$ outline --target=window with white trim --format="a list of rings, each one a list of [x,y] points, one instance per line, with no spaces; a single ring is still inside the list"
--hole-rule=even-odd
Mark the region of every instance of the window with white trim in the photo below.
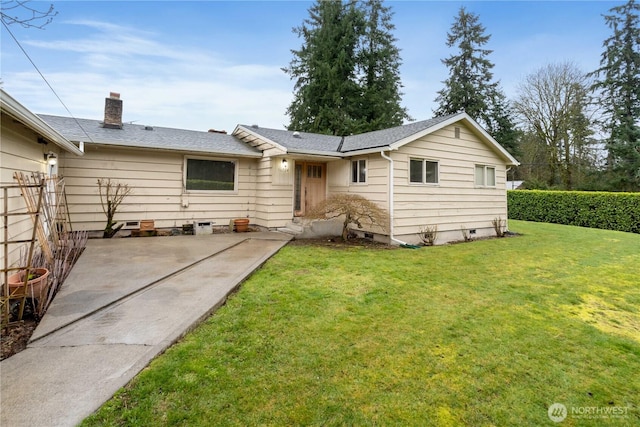
[[[475,165],[475,185],[483,187],[496,187],[495,167],[483,165]]]
[[[433,184],[439,184],[439,169],[437,161],[415,158],[410,158],[410,183]]]
[[[358,159],[360,160],[355,160],[351,162],[352,168],[352,176],[351,183],[366,183],[367,179],[367,163],[366,159]]]
[[[231,192],[236,190],[237,162],[228,160],[219,160],[195,158],[185,158],[185,189],[188,191],[227,191]]]

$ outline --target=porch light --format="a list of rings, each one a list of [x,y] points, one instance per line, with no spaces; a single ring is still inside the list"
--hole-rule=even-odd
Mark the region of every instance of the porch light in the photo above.
[[[289,167],[288,160],[283,158],[280,166],[281,170],[286,171],[290,168]]]
[[[57,157],[55,153],[51,152],[45,154],[45,158],[48,164],[48,165],[53,166],[57,164]]]

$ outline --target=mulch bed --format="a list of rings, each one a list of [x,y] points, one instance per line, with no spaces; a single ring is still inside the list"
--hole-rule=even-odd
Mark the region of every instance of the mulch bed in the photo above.
[[[296,239],[296,237],[287,244],[297,246],[313,246],[326,247],[340,249],[360,247],[375,249],[398,249],[398,246],[391,246],[384,243],[362,238],[350,238],[344,241],[339,237],[333,238]]]
[[[25,349],[29,340],[33,333],[38,323],[32,319],[28,319],[20,322],[11,323],[3,329],[0,337],[1,349],[1,355],[0,360],[3,360]]]

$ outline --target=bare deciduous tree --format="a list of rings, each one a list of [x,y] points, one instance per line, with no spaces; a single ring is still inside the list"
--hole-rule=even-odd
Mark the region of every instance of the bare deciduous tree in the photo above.
[[[549,171],[548,178],[550,187],[559,183],[566,189],[573,189],[579,166],[590,157],[590,146],[594,143],[592,125],[590,117],[588,89],[590,85],[586,76],[572,63],[549,65],[526,77],[524,82],[520,86],[514,108],[527,132],[535,138],[536,142],[545,148],[546,160]]]
[[[128,184],[123,184],[113,181],[109,178],[105,179],[98,179],[97,181],[102,208],[107,218],[107,223],[104,230],[103,237],[106,238],[111,238],[121,229],[124,224],[122,224],[114,228],[115,223],[114,218],[117,210],[126,196],[130,194],[132,190]]]
[[[305,218],[310,219],[330,219],[344,217],[342,235],[342,240],[347,240],[349,226],[354,225],[361,229],[366,225],[370,226],[375,225],[385,230],[389,220],[387,212],[371,201],[357,194],[333,194],[305,214]]]
[[[54,5],[50,4],[48,9],[42,10],[33,8],[28,5],[29,1],[19,0],[0,1],[0,14],[3,24],[8,25],[17,24],[25,28],[33,28],[42,29],[51,22],[58,12],[54,10]]]

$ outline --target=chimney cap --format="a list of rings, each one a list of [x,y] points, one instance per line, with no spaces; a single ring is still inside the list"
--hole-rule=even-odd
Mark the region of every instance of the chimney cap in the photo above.
[[[114,92],[110,92],[110,93],[109,97],[113,99],[120,99],[120,93]]]

